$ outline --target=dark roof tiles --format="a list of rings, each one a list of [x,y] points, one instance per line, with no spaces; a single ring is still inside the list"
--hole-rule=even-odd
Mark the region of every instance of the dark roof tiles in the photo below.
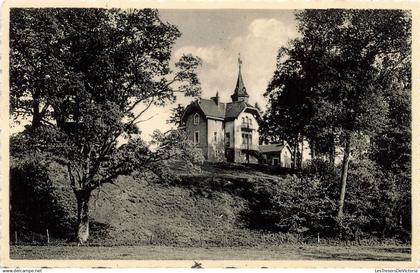
[[[217,105],[212,99],[199,99],[198,104],[205,115],[209,117],[214,117],[218,118],[223,119],[225,118],[226,106],[226,105],[227,104],[219,102]]]
[[[235,102],[227,103],[226,110],[225,118],[228,119],[236,118],[246,107],[252,107],[252,106],[245,102],[241,101],[242,102]]]
[[[267,145],[259,145],[259,148],[260,152],[264,153],[273,152],[280,152],[287,145],[281,144],[269,144]]]
[[[258,110],[250,104],[243,101],[239,102],[235,102],[225,103],[219,102],[217,105],[214,100],[210,99],[200,99],[195,101],[188,105],[184,113],[185,117],[191,112],[195,109],[200,109],[205,116],[209,118],[213,118],[225,120],[231,120],[237,118],[242,111],[246,108],[250,108],[258,112]]]

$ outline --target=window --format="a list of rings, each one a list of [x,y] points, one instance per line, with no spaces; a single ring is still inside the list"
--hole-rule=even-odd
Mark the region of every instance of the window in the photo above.
[[[226,146],[229,147],[230,147],[230,133],[228,133],[230,132],[226,133]]]
[[[246,118],[242,117],[242,123],[245,123],[245,119]]]
[[[217,132],[214,132],[214,142],[217,142]]]
[[[198,125],[199,123],[199,115],[197,112],[194,116],[193,121],[194,125]]]
[[[194,134],[194,139],[193,143],[195,144],[199,144],[199,131],[195,131]]]
[[[245,144],[243,145],[247,144],[252,145],[252,136],[251,134],[243,133],[242,136],[242,144]]]
[[[249,122],[249,124],[252,125],[252,119],[250,117]]]

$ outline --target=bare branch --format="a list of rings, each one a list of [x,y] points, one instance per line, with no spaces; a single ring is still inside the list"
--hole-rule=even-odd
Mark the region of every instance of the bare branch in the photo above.
[[[134,124],[138,124],[139,123],[148,121],[156,116],[158,114],[154,114],[156,115],[153,115],[146,119],[140,120],[134,123]]]
[[[139,117],[150,108],[153,103],[155,99],[155,97],[153,97],[148,104],[145,109],[144,109],[137,115],[128,123],[126,124],[129,125],[134,124]]]
[[[126,112],[130,112],[140,103],[147,99],[148,98],[144,98],[140,99],[133,103],[133,105],[126,110]]]

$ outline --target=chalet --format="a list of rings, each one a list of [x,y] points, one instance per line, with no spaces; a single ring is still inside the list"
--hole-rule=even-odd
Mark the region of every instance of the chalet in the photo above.
[[[286,143],[280,144],[259,145],[259,127],[262,121],[261,114],[257,108],[248,103],[249,97],[245,87],[241,72],[241,66],[242,62],[238,58],[239,68],[238,76],[235,88],[231,97],[232,101],[227,103],[221,102],[218,93],[213,97],[209,99],[200,98],[187,106],[181,119],[181,121],[189,137],[194,143],[198,147],[202,149],[204,157],[210,161],[224,161],[242,163],[264,163],[284,167],[291,167],[291,154],[289,146]]]
[[[238,58],[239,70],[236,86],[231,97],[232,101],[227,103],[221,102],[218,93],[213,97],[209,99],[200,99],[193,102],[187,106],[182,117],[182,122],[185,126],[186,132],[196,145],[201,148],[206,159],[212,161],[226,160],[230,162],[258,163],[257,154],[258,154],[259,132],[258,134],[259,125],[262,121],[260,112],[257,108],[248,103],[249,96],[246,90],[241,73],[241,66],[242,62]]]

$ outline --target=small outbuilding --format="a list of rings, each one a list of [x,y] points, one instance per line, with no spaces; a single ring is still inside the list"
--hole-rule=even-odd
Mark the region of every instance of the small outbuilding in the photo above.
[[[287,168],[291,168],[292,162],[292,153],[290,148],[288,144],[286,143],[281,143],[279,144],[278,144],[259,145],[259,150],[266,163],[273,166],[277,166]]]

